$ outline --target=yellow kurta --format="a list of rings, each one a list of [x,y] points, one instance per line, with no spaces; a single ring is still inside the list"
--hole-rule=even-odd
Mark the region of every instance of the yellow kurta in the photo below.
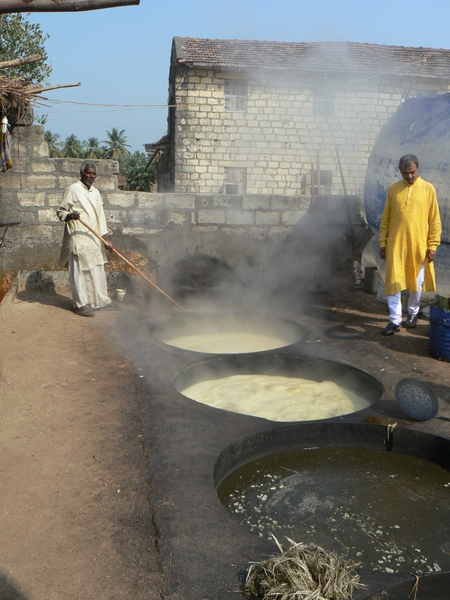
[[[434,186],[419,177],[411,186],[402,179],[389,187],[380,226],[380,233],[379,237],[380,247],[386,247],[386,267],[385,290],[386,295],[395,294],[406,289],[412,292],[417,291],[417,274],[425,261],[425,272],[424,291],[436,291],[434,269],[433,264],[426,260],[426,249],[436,250],[440,242],[441,226],[438,203]]]

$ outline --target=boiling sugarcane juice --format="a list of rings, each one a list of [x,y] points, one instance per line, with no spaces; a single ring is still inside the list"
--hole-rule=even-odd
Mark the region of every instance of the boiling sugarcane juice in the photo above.
[[[222,378],[204,380],[182,390],[183,395],[210,406],[233,412],[265,418],[274,421],[288,422],[295,421],[305,421],[330,418],[361,410],[369,406],[370,402],[352,392],[343,389],[331,381],[318,382],[302,378],[270,375],[250,374],[240,374]]]
[[[375,571],[423,573],[450,569],[450,472],[427,460],[383,450],[343,447],[339,448],[316,448],[276,454],[250,463],[236,470],[219,485],[217,492],[223,505],[259,536],[270,538],[272,533],[283,542],[286,536],[296,541],[315,543]]]
[[[166,344],[186,350],[214,354],[235,354],[260,352],[282,347],[295,343],[304,336],[306,330],[300,325],[276,317],[227,313],[200,313],[189,315],[184,315],[168,322],[157,328],[155,334],[157,338]]]
[[[197,351],[214,354],[231,354],[259,352],[279,348],[287,345],[293,341],[285,336],[270,334],[271,335],[260,334],[256,332],[239,332],[241,333],[220,331],[221,332],[205,332],[189,334],[185,334],[180,336],[167,336],[161,337],[161,341],[172,346],[191,351]]]

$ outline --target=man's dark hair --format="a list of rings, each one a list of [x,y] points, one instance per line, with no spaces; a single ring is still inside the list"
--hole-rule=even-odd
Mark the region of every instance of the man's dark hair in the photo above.
[[[80,168],[80,173],[83,174],[84,174],[86,167],[92,168],[96,170],[96,166],[94,162],[90,161],[87,161],[83,162]]]
[[[398,167],[400,171],[403,167],[407,167],[414,163],[418,169],[419,167],[419,162],[416,156],[411,154],[407,155],[405,155],[400,158]]]

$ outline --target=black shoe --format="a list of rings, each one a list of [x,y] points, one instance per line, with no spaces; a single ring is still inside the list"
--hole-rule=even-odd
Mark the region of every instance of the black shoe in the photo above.
[[[394,334],[395,333],[400,331],[400,327],[397,325],[391,322],[389,322],[387,326],[379,333],[384,336],[390,336]]]
[[[94,312],[90,306],[91,305],[85,305],[81,307],[74,309],[74,313],[80,316],[90,317],[94,317]]]
[[[417,315],[415,315],[409,314],[405,322],[401,324],[403,325],[402,326],[408,329],[411,329],[416,327],[418,319]]]

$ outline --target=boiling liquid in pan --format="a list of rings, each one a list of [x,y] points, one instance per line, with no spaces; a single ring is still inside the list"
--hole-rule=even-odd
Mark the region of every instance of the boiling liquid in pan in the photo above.
[[[337,552],[352,561],[361,562],[363,567],[377,571],[422,573],[450,569],[450,472],[426,460],[386,451],[348,448],[319,448],[279,454],[250,463],[232,473],[218,488],[217,492],[223,505],[258,535],[269,538],[272,532],[284,546],[286,536],[298,542],[311,542]]]
[[[264,418],[274,421],[287,422],[325,419],[355,412],[368,407],[370,402],[348,390],[344,390],[331,381],[318,382],[302,378],[271,375],[247,374],[238,374],[227,377],[203,380],[182,390],[183,395],[202,403],[228,411]]]
[[[227,313],[194,313],[189,315],[184,315],[160,324],[154,329],[153,333],[158,339],[166,344],[186,350],[214,354],[236,354],[260,352],[283,347],[297,342],[305,336],[306,332],[305,328],[297,324],[277,317]]]
[[[230,332],[220,331],[218,332],[203,332],[180,335],[179,336],[161,335],[160,338],[166,344],[190,351],[199,351],[207,353],[218,354],[250,353],[264,351],[279,348],[287,345],[296,340],[280,335],[271,334],[267,335],[255,332]]]

